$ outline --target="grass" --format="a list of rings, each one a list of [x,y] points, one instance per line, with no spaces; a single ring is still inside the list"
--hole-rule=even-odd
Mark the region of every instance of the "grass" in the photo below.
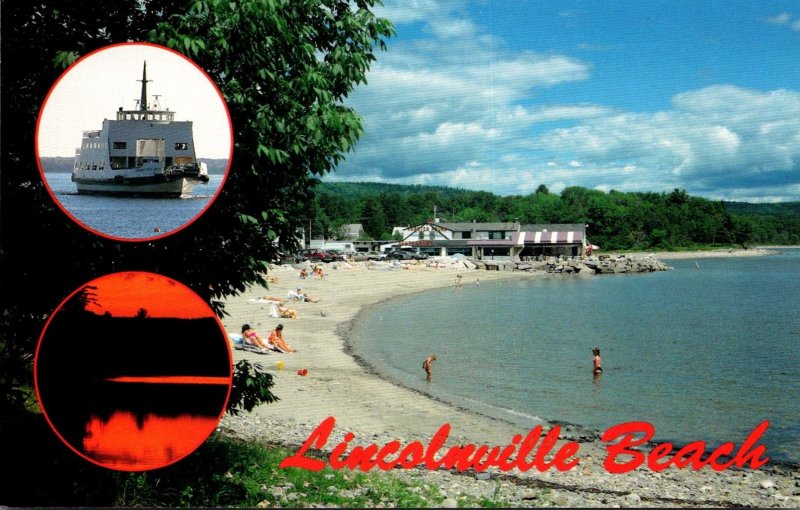
[[[111,471],[85,461],[66,448],[54,435],[40,414],[29,414],[1,420],[3,434],[0,438],[3,462],[0,468],[0,505],[18,506],[191,507],[303,507],[333,505],[344,507],[438,507],[445,501],[445,494],[436,486],[378,471],[365,473],[327,468],[314,472],[293,468],[281,469],[277,466],[286,457],[296,453],[291,449],[249,443],[215,434],[196,451],[180,462],[161,469],[138,473]],[[459,495],[456,502],[463,507],[499,507],[508,505],[496,491],[494,497],[484,498]]]
[[[185,465],[145,474],[128,475],[126,488],[114,506],[183,506],[308,507],[314,505],[333,505],[343,507],[364,507],[387,506],[405,508],[439,507],[445,499],[439,488],[416,481],[401,480],[389,474],[377,472],[362,473],[326,468],[318,473],[295,468],[281,469],[277,467],[284,458],[293,454],[293,450],[258,445],[225,438],[216,437],[207,442],[195,455],[196,459],[187,461]],[[458,506],[473,507],[497,507],[508,506],[507,502],[498,499],[460,497]],[[205,470],[209,466],[227,466],[227,469],[209,473],[196,472],[191,466]]]

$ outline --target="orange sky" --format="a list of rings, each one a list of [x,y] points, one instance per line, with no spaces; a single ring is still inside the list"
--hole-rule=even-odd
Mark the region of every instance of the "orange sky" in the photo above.
[[[102,315],[107,311],[116,317],[135,316],[140,308],[146,308],[149,317],[202,318],[215,316],[208,304],[187,287],[176,281],[157,274],[141,272],[126,272],[111,274],[92,281],[86,285],[97,287],[93,292],[97,304],[91,303],[86,310]]]

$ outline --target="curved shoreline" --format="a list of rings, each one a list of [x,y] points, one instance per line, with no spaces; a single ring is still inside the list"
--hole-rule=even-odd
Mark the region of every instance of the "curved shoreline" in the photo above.
[[[246,438],[298,447],[325,416],[335,416],[337,424],[325,450],[330,450],[347,430],[356,434],[355,444],[373,443],[382,444],[395,439],[429,441],[432,434],[445,422],[452,426],[449,444],[504,445],[516,434],[527,432],[515,424],[440,400],[424,392],[386,380],[355,351],[348,337],[358,318],[378,304],[399,296],[452,285],[456,271],[407,271],[367,270],[362,267],[337,271],[328,269],[328,281],[310,280],[298,282],[294,269],[284,268],[271,273],[280,277],[282,283],[269,289],[255,288],[227,303],[230,317],[223,321],[228,331],[235,332],[242,322],[252,322],[263,337],[278,322],[284,322],[286,338],[300,352],[292,355],[261,355],[234,350],[235,361],[244,358],[264,364],[276,378],[275,392],[282,400],[274,404],[258,407],[248,415],[224,418],[220,426]],[[611,475],[601,466],[605,451],[601,442],[591,440],[580,445],[582,468],[563,472],[527,472],[502,475],[515,480],[515,491],[522,493],[531,484],[552,484],[553,492],[565,495],[557,506],[606,506],[613,503],[630,504],[625,495],[633,492],[650,506],[704,505],[717,506],[797,506],[800,501],[790,494],[784,499],[765,499],[772,495],[760,485],[776,479],[776,488],[791,485],[798,471],[794,467],[780,468],[770,464],[759,470],[730,470],[722,472],[671,470],[664,475],[641,469],[626,475]],[[265,318],[263,308],[248,302],[248,298],[270,295],[281,297],[298,283],[323,300],[318,304],[304,303],[293,304],[301,315],[297,321]],[[533,276],[509,272],[464,271],[466,288],[478,276],[482,282]],[[435,483],[449,472],[391,473],[392,476],[421,476]],[[308,367],[309,377],[298,377],[294,371]],[[274,361],[285,361],[286,370],[275,369]],[[553,423],[546,422],[542,424],[547,431]],[[741,485],[743,473],[749,483]]]
[[[392,296],[360,308],[353,318],[337,327],[336,334],[342,341],[344,352],[352,357],[357,364],[367,373],[394,385],[451,407],[456,411],[473,414],[487,419],[500,421],[511,427],[526,427],[522,424],[502,415],[514,414],[514,410],[495,406],[485,402],[451,394],[440,396],[403,383],[395,377],[382,371],[370,361],[353,343],[352,333],[365,316],[374,313],[377,308],[387,305],[400,296]],[[583,424],[554,419],[546,416],[529,417],[526,415],[524,420],[533,421],[543,426],[552,427],[558,425],[567,431],[563,436],[581,443],[599,440],[604,429],[592,427]],[[664,443],[673,444],[676,449],[684,447],[687,443],[666,439],[655,439],[646,443],[649,449]],[[786,460],[773,460],[770,464],[792,468],[800,468],[800,461]],[[467,404],[461,404],[453,400],[471,400],[476,403],[476,407],[471,407]],[[540,277],[563,278],[549,274],[525,275],[528,277]],[[433,287],[410,294],[422,294],[441,287]],[[481,406],[498,412],[494,415],[480,410]],[[764,252],[746,256],[761,256],[774,254]],[[709,446],[706,450],[706,456],[715,449]]]
[[[501,421],[512,427],[519,427],[519,424],[498,416],[493,416],[414,387],[405,384],[382,372],[363,355],[353,344],[352,335],[353,330],[363,318],[367,314],[373,313],[377,307],[384,306],[400,296],[390,296],[378,302],[361,307],[354,317],[337,327],[336,333],[343,343],[343,351],[354,359],[357,364],[368,374],[372,375],[393,385],[448,406],[459,412],[470,413],[486,419]],[[552,421],[536,417],[539,423],[544,426],[551,426],[556,424],[565,425],[596,433],[596,430],[587,428],[577,424]],[[432,290],[446,287],[433,287],[410,294],[410,295],[426,293]],[[510,410],[502,408],[495,408],[500,412],[509,412]],[[489,407],[494,407],[488,404],[480,403]],[[525,275],[530,278],[533,275]]]

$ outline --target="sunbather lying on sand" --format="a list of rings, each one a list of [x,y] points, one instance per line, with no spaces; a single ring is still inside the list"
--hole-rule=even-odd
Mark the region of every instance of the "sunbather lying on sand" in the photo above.
[[[279,306],[278,309],[281,318],[297,319],[298,318],[298,314],[297,313],[294,309],[290,309],[284,306]]]
[[[268,352],[274,350],[274,346],[270,345],[266,342],[263,341],[256,331],[251,328],[249,324],[244,324],[242,327],[243,342],[250,344],[260,349],[264,352]]]

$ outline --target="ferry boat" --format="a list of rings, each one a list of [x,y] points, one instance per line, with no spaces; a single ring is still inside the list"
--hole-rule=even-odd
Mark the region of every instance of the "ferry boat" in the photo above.
[[[72,176],[72,181],[76,184],[78,193],[110,195],[174,197],[189,195],[196,184],[209,182],[207,166],[196,158],[193,138],[192,121],[176,121],[174,111],[160,109],[157,95],[152,105],[147,104],[147,82],[146,65],[144,61],[142,83],[138,109],[128,110],[119,107],[114,120],[104,119],[100,130],[84,131],[81,146],[76,152]]]

